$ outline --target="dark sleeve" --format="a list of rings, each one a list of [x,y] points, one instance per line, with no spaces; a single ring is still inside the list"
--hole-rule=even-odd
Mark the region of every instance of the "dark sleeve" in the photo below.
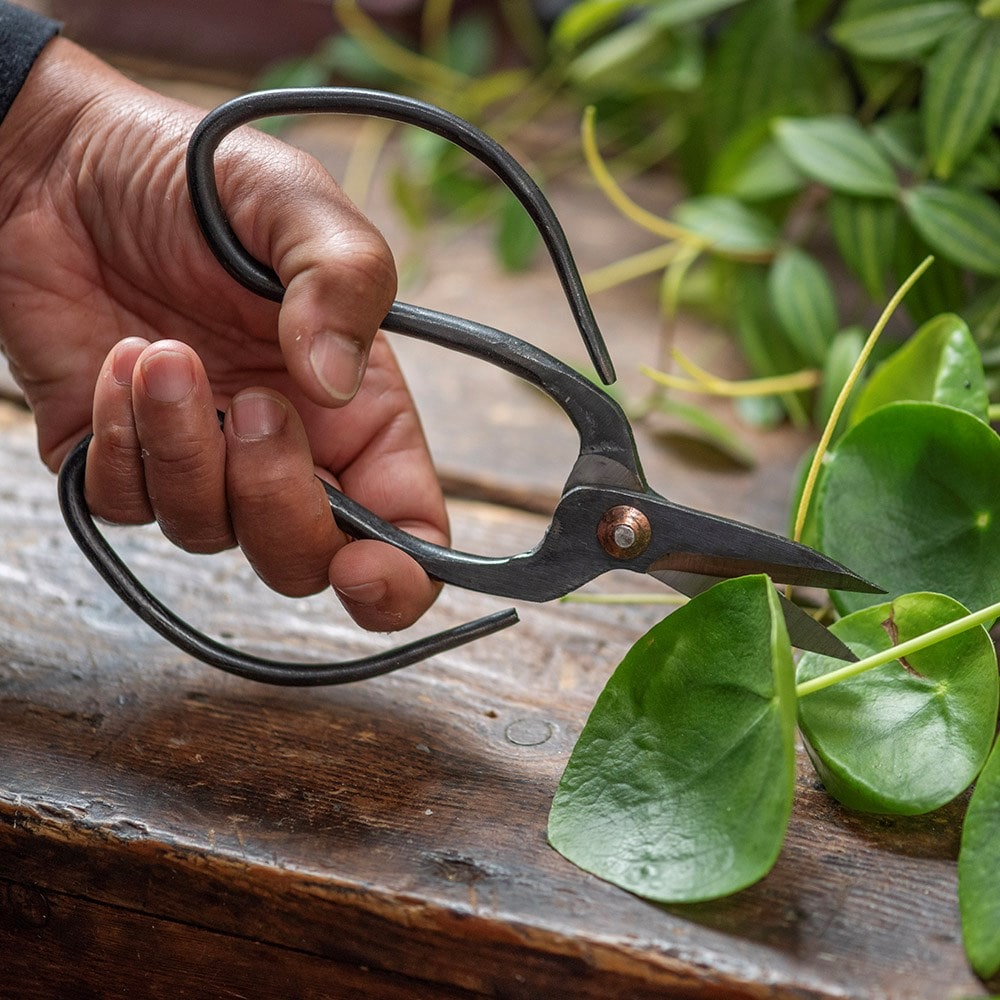
[[[35,60],[49,40],[58,32],[59,26],[56,22],[8,2],[0,0],[0,122],[5,117],[19,92]]]

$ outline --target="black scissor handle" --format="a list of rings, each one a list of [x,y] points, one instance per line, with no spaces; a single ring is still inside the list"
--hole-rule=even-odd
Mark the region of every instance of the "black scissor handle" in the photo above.
[[[323,87],[260,91],[237,97],[211,111],[197,126],[188,148],[188,181],[194,209],[207,241],[222,266],[245,287],[264,297],[280,302],[285,290],[275,272],[248,252],[231,228],[220,201],[214,167],[215,152],[226,135],[251,121],[276,115],[340,113],[377,117],[421,128],[449,140],[484,163],[518,199],[538,229],[545,244],[594,367],[606,385],[615,381],[613,364],[597,324],[563,230],[549,202],[524,168],[495,140],[465,120],[431,104],[408,97],[380,91],[353,88]],[[408,311],[415,309],[396,302],[382,324],[385,329],[407,333]]]
[[[64,461],[58,479],[59,502],[70,533],[90,562],[123,602],[141,619],[162,636],[189,655],[221,670],[251,680],[276,685],[305,687],[347,683],[370,678],[394,671],[515,624],[519,618],[513,609],[507,609],[379,654],[333,663],[308,663],[267,659],[225,645],[203,634],[173,612],[147,590],[111,547],[98,528],[85,500],[85,479],[86,459],[90,437],[77,444]]]
[[[228,132],[257,118],[280,114],[338,112],[377,116],[415,125],[447,138],[489,166],[521,202],[540,231],[564,289],[572,313],[597,371],[606,383],[614,380],[613,368],[562,229],[550,205],[522,167],[501,146],[472,125],[432,105],[388,93],[341,88],[257,92],[230,101],[209,114],[196,129],[188,150],[189,188],[197,217],[212,251],[229,273],[246,287],[264,297],[280,301],[285,291],[273,270],[251,256],[235,236],[220,203],[214,169],[214,154]],[[201,633],[155,598],[124,564],[97,527],[85,500],[85,469],[89,438],[75,446],[59,472],[59,500],[70,534],[100,574],[124,602],[154,630],[193,657],[232,674],[269,684],[312,686],[351,682],[384,674],[507,627],[518,620],[512,608],[376,655],[337,663],[311,664],[265,659],[229,647]],[[602,436],[593,414],[601,411],[601,393],[555,359],[506,334],[458,318],[396,302],[383,323],[384,328],[418,337],[492,361],[535,383],[561,404],[581,433],[581,455]],[[334,490],[330,501],[338,520],[371,537],[379,537],[379,518]],[[624,465],[635,462],[631,433],[615,404],[611,404],[610,420]],[[401,531],[393,543],[412,553],[417,540]],[[453,550],[439,549],[443,567],[457,564]]]

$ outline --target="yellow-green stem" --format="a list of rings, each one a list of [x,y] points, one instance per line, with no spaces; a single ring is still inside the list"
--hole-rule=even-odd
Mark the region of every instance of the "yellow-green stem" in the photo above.
[[[873,328],[860,353],[834,404],[809,468],[796,514],[793,539],[798,542],[802,536],[810,503],[822,464],[848,399],[888,321],[908,291],[933,261],[933,256],[928,256],[911,273],[892,297]]]
[[[800,683],[796,688],[797,697],[803,697],[824,689],[832,685],[912,654],[937,643],[953,637],[975,627],[985,625],[1000,617],[1000,602],[970,614],[880,652],[825,674]]]

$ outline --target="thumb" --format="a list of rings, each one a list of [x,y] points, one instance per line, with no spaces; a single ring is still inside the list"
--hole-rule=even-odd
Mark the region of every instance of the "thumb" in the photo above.
[[[351,400],[360,386],[372,341],[396,294],[396,272],[392,254],[382,235],[358,210],[317,160],[283,143],[274,142],[265,168],[258,173],[253,186],[253,242],[259,245],[286,290],[278,317],[278,336],[287,369],[308,398],[321,406],[340,406]]]

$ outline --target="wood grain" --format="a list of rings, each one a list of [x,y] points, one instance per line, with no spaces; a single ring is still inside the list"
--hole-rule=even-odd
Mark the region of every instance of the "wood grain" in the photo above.
[[[12,417],[3,432],[5,487],[0,496],[0,644],[0,996],[63,997],[70,976],[77,996],[431,997],[934,998],[984,995],[961,954],[955,901],[955,859],[961,803],[926,818],[886,820],[849,815],[822,794],[804,759],[788,844],[773,872],[760,885],[721,902],[683,908],[655,907],[577,870],[546,846],[545,823],[550,797],[594,696],[626,647],[658,615],[654,609],[561,605],[524,607],[519,628],[391,676],[340,689],[286,690],[248,684],[191,662],[133,620],[88,568],[60,526],[51,477],[36,463],[30,420]],[[127,557],[183,615],[264,652],[298,649],[305,656],[372,647],[386,639],[354,632],[327,598],[284,602],[257,585],[236,554],[201,559],[175,552],[151,530],[115,532]],[[452,512],[467,536],[521,548],[540,532],[542,519],[478,504],[456,503]],[[491,598],[447,590],[425,627],[436,628],[497,606]]]

